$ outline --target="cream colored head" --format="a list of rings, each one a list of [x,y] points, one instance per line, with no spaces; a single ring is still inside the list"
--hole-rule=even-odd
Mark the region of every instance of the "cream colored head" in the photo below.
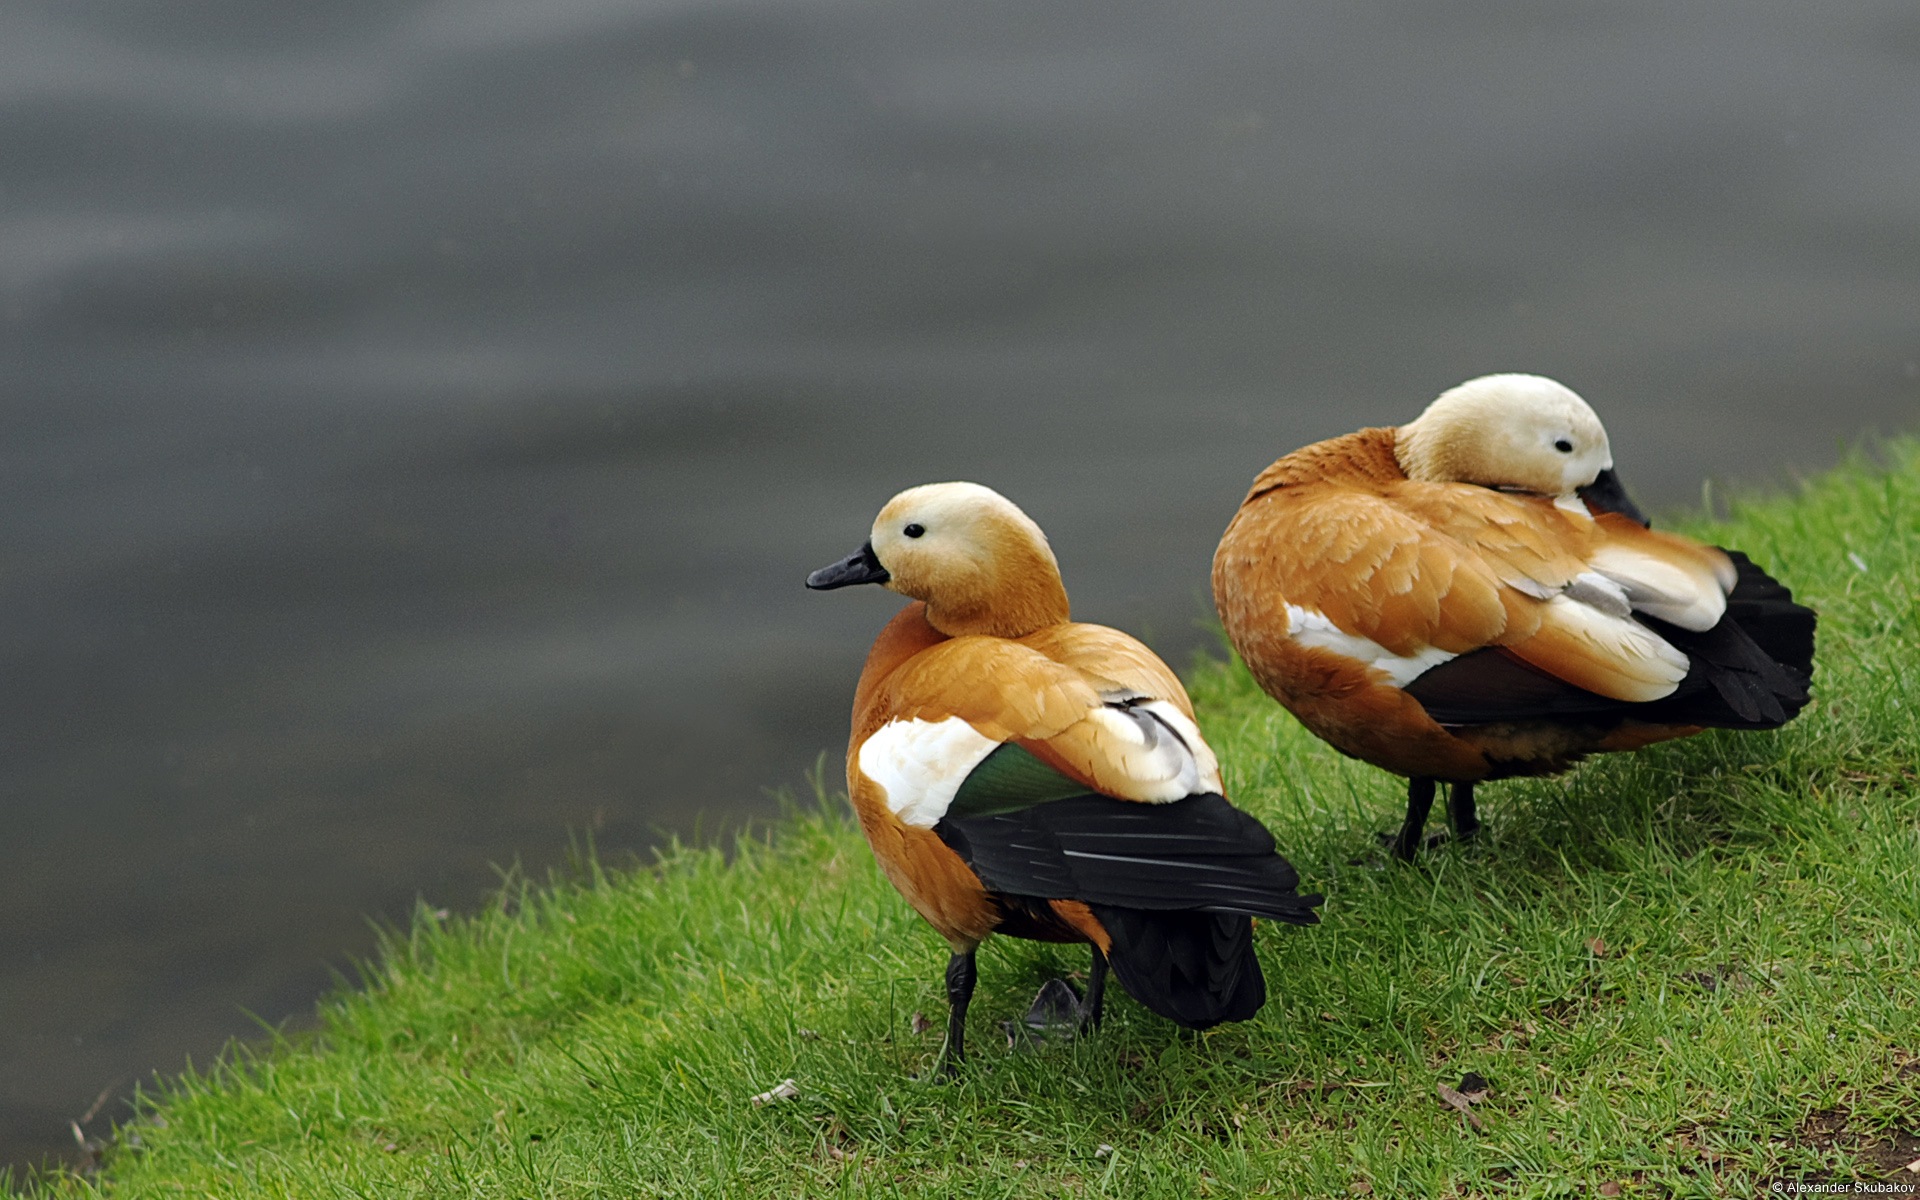
[[[1606,431],[1590,407],[1575,392],[1552,380],[1529,374],[1499,374],[1473,379],[1440,395],[1416,420],[1398,429],[1395,454],[1410,479],[1434,482],[1461,482],[1563,496],[1590,484],[1613,463]]]
[[[1019,508],[997,492],[975,483],[954,482],[923,485],[899,493],[883,507],[870,532],[872,552],[889,577],[883,586],[927,603],[929,622],[949,635],[978,634],[1015,637],[1068,620],[1068,601],[1055,558],[1041,529]]]

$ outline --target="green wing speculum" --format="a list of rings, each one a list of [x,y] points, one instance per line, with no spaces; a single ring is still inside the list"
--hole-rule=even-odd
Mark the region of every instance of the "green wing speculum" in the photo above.
[[[1089,794],[1089,789],[1059,772],[1025,749],[1013,743],[1003,743],[979,763],[961,784],[947,810],[950,816],[977,816],[1013,812],[1051,801]]]

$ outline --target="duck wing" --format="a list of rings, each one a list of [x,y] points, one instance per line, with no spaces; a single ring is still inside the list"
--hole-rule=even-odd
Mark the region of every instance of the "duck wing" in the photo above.
[[[1164,804],[1203,791],[1222,791],[1217,760],[1193,721],[1185,692],[1162,664],[1156,694],[1084,671],[1021,641],[973,635],[944,642],[924,652],[889,679],[886,710],[893,718],[862,745],[860,759],[883,756],[896,740],[930,738],[911,723],[941,725],[953,742],[969,744],[977,752],[969,770],[999,743],[1017,743],[1085,790],[1129,801]],[[1109,671],[1137,683],[1154,683],[1124,660],[1108,663]],[[976,737],[969,743],[962,726]]]
[[[1399,480],[1373,486],[1309,485],[1284,488],[1252,498],[1230,528],[1215,562],[1216,597],[1243,653],[1258,652],[1257,638],[1285,635],[1301,646],[1329,650],[1382,672],[1401,689],[1424,680],[1416,695],[1436,718],[1451,723],[1469,711],[1553,715],[1609,710],[1609,702],[1648,703],[1674,694],[1686,679],[1692,661],[1665,633],[1675,627],[1701,633],[1717,625],[1735,578],[1731,560],[1715,548],[1646,529],[1624,515],[1563,512],[1552,499],[1468,485]],[[1455,666],[1456,659],[1492,648],[1501,652]]]
[[[1486,648],[1440,664],[1405,687],[1441,724],[1472,724],[1552,718],[1632,719],[1644,722],[1752,729],[1778,728],[1808,703],[1816,618],[1812,610],[1793,602],[1791,592],[1742,554],[1603,520],[1609,534],[1627,534],[1590,560],[1619,594],[1598,602],[1624,605],[1624,615],[1658,641],[1660,662],[1677,661],[1682,670],[1673,685],[1639,697],[1577,686],[1583,664],[1566,665],[1567,656],[1551,639],[1566,639],[1566,626],[1547,623],[1534,639],[1516,646]]]

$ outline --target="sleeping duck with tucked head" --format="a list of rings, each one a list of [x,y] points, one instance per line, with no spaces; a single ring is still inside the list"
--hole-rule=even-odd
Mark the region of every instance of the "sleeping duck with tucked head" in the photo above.
[[[1040,528],[1007,498],[974,483],[941,483],[908,489],[885,504],[859,551],[807,577],[814,590],[875,583],[911,599],[880,632],[856,687],[847,760],[849,797],[884,875],[952,949],[945,980],[951,1007],[944,1065],[950,1073],[965,1057],[965,1018],[976,980],[976,950],[994,932],[1035,940],[1090,943],[1093,964],[1085,997],[1074,995],[1078,1025],[1098,1023],[1109,966],[1125,990],[1151,1010],[1192,1029],[1249,1018],[1265,1003],[1265,983],[1252,949],[1252,917],[1311,924],[1321,896],[1304,894],[1264,826],[1225,801],[1218,763],[1196,725],[1189,698],[1173,672],[1142,643],[1110,627],[1072,622],[1056,560]]]
[[[1507,373],[1474,379],[1443,394],[1409,425],[1365,429],[1293,451],[1260,473],[1222,538],[1212,566],[1216,606],[1230,639],[1261,687],[1318,736],[1349,755],[1409,778],[1408,811],[1393,848],[1405,860],[1416,855],[1438,782],[1447,782],[1455,836],[1477,832],[1474,785],[1507,776],[1557,774],[1590,753],[1629,750],[1708,729],[1772,730],[1792,719],[1809,700],[1816,615],[1743,554],[1653,530],[1618,481],[1606,431],[1586,401],[1556,381]]]

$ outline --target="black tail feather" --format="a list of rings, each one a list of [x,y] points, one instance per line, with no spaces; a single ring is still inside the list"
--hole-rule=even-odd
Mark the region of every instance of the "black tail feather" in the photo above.
[[[1771,659],[1810,678],[1812,673],[1817,617],[1813,610],[1794,602],[1791,591],[1756,565],[1741,551],[1725,550],[1735,565],[1739,577],[1728,601],[1728,614]]]
[[[1164,804],[1138,803],[1088,793],[1009,812],[944,817],[934,830],[972,868],[989,889],[1010,895],[1079,900],[1145,910],[1199,910],[1244,913],[1296,924],[1314,923],[1320,895],[1300,895],[1297,871],[1275,851],[1272,835],[1253,817],[1234,808],[1218,794],[1203,794]]]
[[[1252,919],[1244,915],[1190,911],[1149,911],[1094,905],[1089,907],[1113,940],[1109,955],[1113,971],[1127,992],[1152,1011],[1188,1028],[1205,1029],[1224,1022],[1246,1020],[1255,1015],[1266,1000],[1266,984],[1253,949]]]
[[[1693,633],[1644,616],[1642,621],[1690,658],[1689,674],[1674,695],[1646,706],[1647,716],[1657,720],[1741,729],[1775,729],[1793,718],[1809,701],[1816,617],[1812,610],[1793,602],[1790,591],[1737,551],[1726,551],[1736,566],[1737,584],[1729,596],[1725,617],[1710,630]]]

